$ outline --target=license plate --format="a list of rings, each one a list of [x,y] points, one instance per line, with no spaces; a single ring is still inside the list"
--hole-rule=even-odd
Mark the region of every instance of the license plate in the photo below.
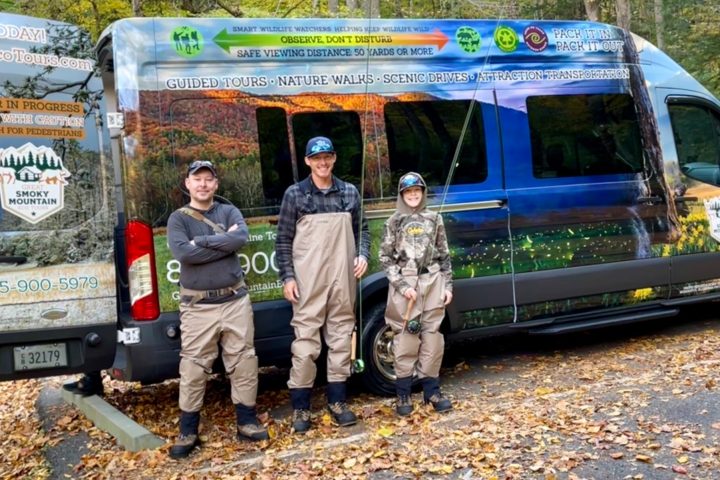
[[[19,371],[48,368],[65,367],[68,365],[67,354],[67,348],[65,343],[55,343],[53,344],[34,345],[30,346],[14,347],[14,367],[15,371]]]

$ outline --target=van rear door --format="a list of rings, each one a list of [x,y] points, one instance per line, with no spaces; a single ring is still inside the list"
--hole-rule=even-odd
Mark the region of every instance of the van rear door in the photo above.
[[[89,36],[72,25],[23,16],[0,14],[0,259],[0,381],[65,374],[107,368],[112,364],[117,338],[113,227],[114,223],[110,169],[102,147],[102,131],[98,107],[102,87],[94,74],[95,65]]]

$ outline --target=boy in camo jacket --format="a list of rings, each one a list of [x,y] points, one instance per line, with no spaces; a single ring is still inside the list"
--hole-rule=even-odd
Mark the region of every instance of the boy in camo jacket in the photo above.
[[[441,215],[426,208],[426,184],[418,173],[410,172],[400,178],[396,211],[385,223],[383,240],[380,249],[380,261],[389,281],[389,288],[385,319],[394,334],[393,344],[395,361],[397,404],[396,411],[399,416],[409,416],[413,410],[411,391],[413,375],[417,375],[423,386],[424,403],[431,403],[436,411],[445,412],[452,409],[452,404],[439,390],[439,373],[444,351],[444,337],[439,330],[445,314],[445,308],[452,300],[452,273],[446,232]]]

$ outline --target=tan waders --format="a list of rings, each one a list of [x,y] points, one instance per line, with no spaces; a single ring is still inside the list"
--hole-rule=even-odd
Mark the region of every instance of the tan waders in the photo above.
[[[439,374],[444,351],[444,336],[439,330],[445,315],[444,299],[445,281],[439,270],[439,265],[432,265],[418,274],[417,269],[403,268],[402,273],[408,285],[416,285],[417,299],[409,315],[410,319],[417,318],[421,326],[420,332],[416,334],[411,333],[404,329],[404,316],[409,303],[407,299],[390,285],[385,316],[386,322],[394,333],[393,343],[394,365],[396,376],[396,389],[398,397],[396,409],[399,416],[409,415],[412,411],[411,392],[412,378],[416,373],[423,386],[425,403],[432,403],[436,411],[446,411],[452,408],[450,402],[440,394],[439,383]]]
[[[231,385],[231,397],[236,410],[238,438],[250,440],[263,440],[269,438],[266,429],[258,424],[255,407],[258,385],[258,362],[254,347],[254,330],[253,315],[249,294],[239,298],[216,304],[189,302],[180,304],[181,347],[179,405],[181,412],[179,437],[169,453],[172,458],[185,458],[199,443],[198,428],[207,380],[218,354],[219,343],[225,369]]]
[[[416,285],[417,299],[410,313],[410,318],[420,317],[421,329],[420,334],[412,334],[403,330],[403,318],[409,301],[390,285],[385,318],[394,334],[393,344],[395,372],[398,378],[411,377],[417,371],[418,377],[438,377],[444,350],[444,337],[439,331],[445,313],[444,300],[445,282],[436,264],[427,268],[427,273],[417,275],[417,269],[405,268],[401,271],[408,285]]]
[[[317,372],[315,363],[321,351],[321,331],[328,347],[327,362],[328,400],[331,415],[342,426],[356,423],[356,417],[346,407],[345,382],[351,373],[351,337],[355,322],[354,308],[356,284],[353,272],[353,263],[356,252],[350,212],[307,214],[297,222],[293,246],[293,264],[300,298],[293,306],[293,318],[291,322],[295,335],[292,345],[292,366],[288,383],[294,410],[293,428],[300,433],[309,429],[310,394]]]

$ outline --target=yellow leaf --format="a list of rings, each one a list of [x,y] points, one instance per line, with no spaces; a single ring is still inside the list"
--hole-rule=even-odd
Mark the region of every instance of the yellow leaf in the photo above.
[[[355,457],[353,457],[346,459],[343,463],[343,468],[347,469],[351,469],[352,468],[356,465],[357,461]]]
[[[683,464],[687,463],[689,460],[689,458],[685,455],[683,455],[677,458],[678,463]]]
[[[639,455],[636,455],[635,460],[646,463],[650,463],[652,459],[652,458],[646,455],[641,454],[637,454]]]
[[[394,430],[390,427],[386,426],[383,426],[377,430],[377,433],[381,436],[386,438],[391,436],[394,434]]]
[[[322,417],[321,418],[321,423],[326,426],[328,426],[332,425],[332,419],[329,413],[324,413]]]
[[[547,387],[539,387],[535,389],[535,394],[539,396],[547,395],[548,394],[553,393],[554,389]]]

